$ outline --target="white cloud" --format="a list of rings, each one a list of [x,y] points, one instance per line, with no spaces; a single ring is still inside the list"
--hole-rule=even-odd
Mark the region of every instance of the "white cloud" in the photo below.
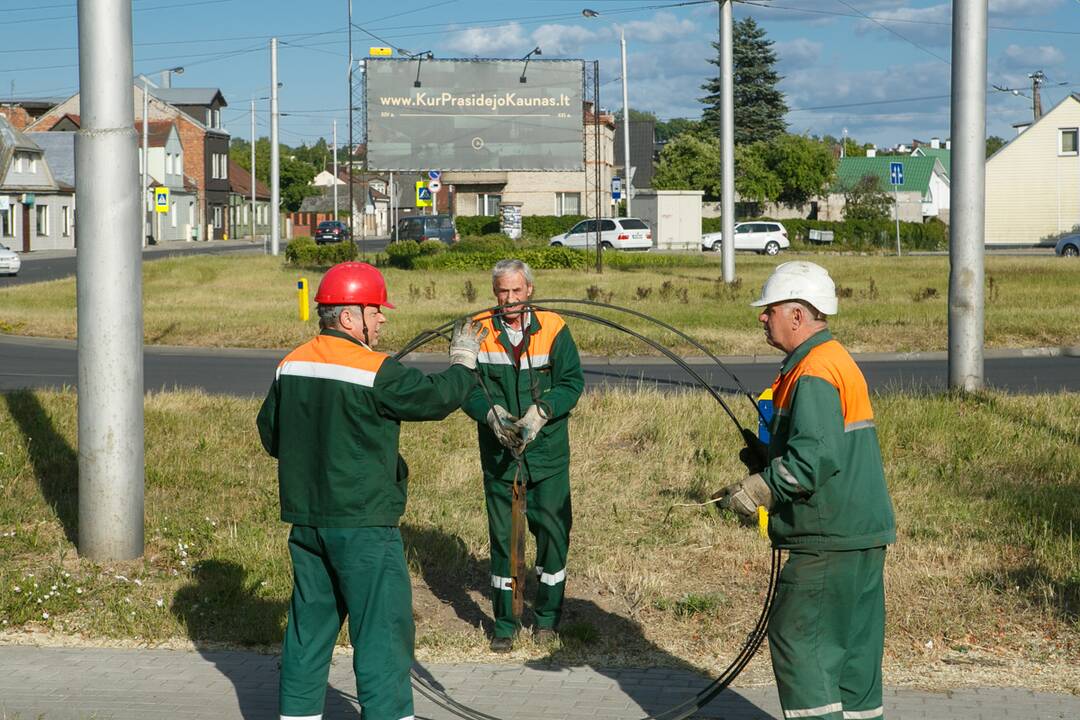
[[[497,28],[469,28],[461,31],[449,30],[449,37],[441,44],[444,49],[466,56],[489,57],[520,56],[527,52],[526,46],[531,44],[531,40],[527,38],[521,25],[517,23],[513,23]]]
[[[595,46],[597,35],[594,31],[575,25],[547,24],[536,29],[531,36],[534,44],[540,46],[546,56],[581,56],[586,48]]]
[[[623,24],[628,43],[632,42],[659,43],[665,43],[695,35],[700,31],[699,26],[687,18],[680,19],[670,12],[661,12],[655,14],[651,19],[642,21],[636,20]]]
[[[1065,62],[1065,55],[1061,50],[1051,45],[1033,46],[1022,46],[1015,44],[1010,44],[1004,50],[998,59],[1003,69],[1029,69],[1035,66],[1040,66],[1044,68],[1059,66]]]
[[[813,41],[806,38],[798,38],[788,41],[778,41],[773,45],[778,57],[778,65],[782,68],[797,66],[803,67],[817,63],[820,58],[823,47],[822,43]]]

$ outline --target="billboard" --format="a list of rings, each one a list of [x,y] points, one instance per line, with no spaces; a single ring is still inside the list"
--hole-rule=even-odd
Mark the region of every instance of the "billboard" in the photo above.
[[[526,68],[523,60],[370,59],[365,60],[368,168],[375,170],[412,171],[443,170],[516,170],[579,171],[583,169],[583,62],[579,60],[531,60]]]

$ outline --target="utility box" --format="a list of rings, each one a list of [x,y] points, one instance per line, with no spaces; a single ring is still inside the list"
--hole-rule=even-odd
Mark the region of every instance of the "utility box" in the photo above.
[[[635,216],[646,222],[652,231],[654,247],[665,250],[700,250],[701,244],[702,191],[672,190],[647,190],[635,190],[632,207]]]

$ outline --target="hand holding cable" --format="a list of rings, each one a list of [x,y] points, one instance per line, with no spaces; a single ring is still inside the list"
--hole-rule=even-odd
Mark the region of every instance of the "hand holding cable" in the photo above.
[[[549,418],[546,413],[537,403],[529,406],[522,418],[514,424],[519,432],[522,449],[535,439]]]
[[[745,524],[752,524],[758,520],[758,507],[763,507],[766,511],[771,510],[773,503],[773,497],[770,489],[760,474],[752,474],[740,481],[724,488],[713,494],[712,499],[717,500],[720,507],[729,509],[736,513]]]
[[[463,319],[455,323],[449,347],[449,356],[451,364],[459,364],[471,370],[475,370],[477,365],[477,357],[481,343],[488,333],[487,328],[477,321]]]
[[[507,411],[503,406],[496,404],[487,413],[486,420],[488,425],[502,446],[518,453],[523,449],[522,439],[516,426],[519,419]]]

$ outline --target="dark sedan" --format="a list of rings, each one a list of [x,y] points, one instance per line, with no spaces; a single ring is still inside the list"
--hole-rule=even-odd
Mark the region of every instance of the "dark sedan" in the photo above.
[[[349,228],[345,222],[329,220],[320,222],[315,232],[314,237],[317,244],[334,243],[349,240],[351,236]]]

